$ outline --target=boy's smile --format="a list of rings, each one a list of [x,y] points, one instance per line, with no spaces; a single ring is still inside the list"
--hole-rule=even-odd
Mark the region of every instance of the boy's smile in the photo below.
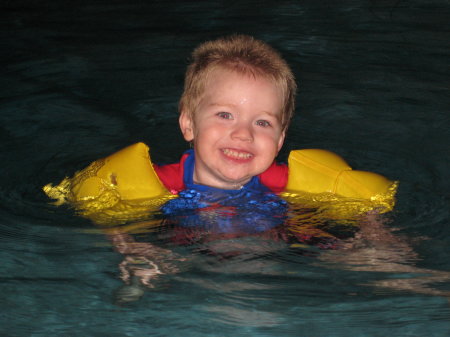
[[[226,189],[238,189],[253,177],[263,172],[271,165],[283,143],[285,134],[281,125],[280,118],[282,107],[282,92],[276,85],[269,80],[261,76],[257,77],[228,70],[224,68],[219,68],[212,71],[206,84],[204,92],[195,111],[189,114],[184,110],[180,117],[180,126],[186,141],[193,141],[196,158],[194,172],[194,179],[195,183]]]

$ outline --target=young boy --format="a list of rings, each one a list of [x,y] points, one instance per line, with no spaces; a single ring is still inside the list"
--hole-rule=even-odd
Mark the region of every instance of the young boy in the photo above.
[[[178,163],[166,165],[152,165],[145,161],[138,169],[140,174],[154,171],[166,189],[179,197],[167,202],[162,208],[163,212],[171,216],[177,226],[173,242],[184,244],[214,242],[219,237],[226,238],[249,234],[260,234],[269,239],[317,244],[322,248],[334,248],[336,238],[313,227],[311,233],[305,233],[306,226],[300,231],[294,226],[285,225],[286,202],[274,194],[265,192],[283,192],[288,184],[288,165],[273,162],[283,144],[288,126],[294,111],[296,86],[293,74],[288,65],[276,51],[265,43],[245,35],[235,35],[204,43],[194,50],[191,63],[187,70],[184,89],[179,106],[180,113],[179,124],[184,137],[194,148],[186,152]],[[97,161],[71,179],[66,179],[57,187],[47,186],[43,189],[52,197],[65,201],[74,201],[75,206],[88,210],[84,214],[95,222],[106,224],[114,223],[108,214],[124,214],[124,221],[134,220],[133,207],[126,203],[115,207],[119,200],[130,201],[145,199],[146,193],[154,187],[146,188],[143,194],[136,192],[142,184],[133,163],[117,154],[112,157]],[[157,247],[147,242],[137,242],[121,228],[113,229],[109,233],[112,241],[118,251],[126,256],[120,267],[124,281],[135,285],[144,284],[152,287],[152,280],[161,274],[175,272],[169,260],[179,260],[168,250]],[[321,191],[325,191],[323,180],[328,179],[333,188],[340,186],[339,180],[352,170],[346,163],[332,157],[330,167],[312,161],[314,169],[323,170],[324,176],[314,174],[310,176],[302,175],[301,187],[317,181]],[[122,301],[135,300],[135,287],[124,287],[120,294]],[[364,190],[364,184],[359,184],[366,176],[361,177],[361,172],[353,171],[352,183]],[[147,203],[143,209],[136,207],[137,214],[148,215]],[[208,249],[218,253],[213,244]],[[177,215],[187,209],[194,211]],[[217,227],[211,228],[201,228],[205,225]],[[145,156],[141,153],[137,157],[141,159]],[[121,190],[121,186],[132,186]],[[126,195],[131,190],[131,198]]]
[[[180,163],[166,166],[154,166],[159,178],[170,191],[178,192],[186,188],[204,189],[210,187],[225,190],[236,190],[244,188],[264,190],[277,192],[283,190],[287,182],[287,166],[274,164],[274,159],[283,145],[285,134],[294,111],[296,87],[294,77],[288,65],[275,50],[265,43],[246,35],[235,35],[204,43],[193,51],[193,59],[187,70],[184,90],[179,106],[180,113],[179,124],[184,138],[193,145],[193,150],[184,155]]]
[[[222,213],[230,206],[250,201],[244,196],[250,192],[278,192],[283,190],[287,182],[288,170],[286,165],[279,165],[273,162],[284,142],[285,134],[294,111],[296,87],[294,77],[288,65],[275,50],[263,42],[245,35],[235,35],[204,43],[194,50],[192,62],[187,69],[184,91],[179,104],[179,125],[185,139],[194,147],[185,153],[179,163],[161,166],[153,165],[159,178],[167,189],[180,197],[167,203],[162,207],[165,213],[173,214],[191,207],[195,211],[188,215],[184,213],[172,239],[179,244],[205,243],[218,238],[214,234],[233,236],[248,233],[263,232],[279,224],[286,209],[277,197],[273,196],[276,200],[265,200],[264,205],[276,205],[262,216],[265,211],[252,203],[252,211],[245,207],[239,214],[252,218],[248,222],[234,212],[231,216]],[[154,256],[162,250],[146,243],[137,243],[129,236],[119,233],[110,237],[119,251],[126,256],[135,255],[136,247],[146,246],[138,261],[147,261],[144,256],[151,256],[152,266],[148,262],[135,265],[134,259],[126,258],[121,265],[122,280],[133,285],[122,287],[117,295],[121,302],[136,300],[136,286],[140,283],[150,286],[158,273],[169,272],[158,268],[166,258],[159,259]],[[188,190],[189,202],[192,193],[198,192],[202,196],[192,205],[187,205],[184,190]],[[211,204],[218,199],[220,204],[218,214],[211,210]],[[215,227],[204,231],[204,224]],[[158,255],[170,256],[169,251]],[[208,233],[208,239],[201,233]],[[232,195],[232,203],[227,197]],[[197,212],[202,207],[203,211]]]

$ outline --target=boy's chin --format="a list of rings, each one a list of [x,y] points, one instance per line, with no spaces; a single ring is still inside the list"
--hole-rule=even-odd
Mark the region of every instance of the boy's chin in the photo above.
[[[224,186],[229,186],[225,188],[227,189],[238,189],[240,188],[250,181],[251,177],[244,176],[242,177],[236,177],[230,176],[232,177],[228,177],[228,179],[224,180],[223,183]]]

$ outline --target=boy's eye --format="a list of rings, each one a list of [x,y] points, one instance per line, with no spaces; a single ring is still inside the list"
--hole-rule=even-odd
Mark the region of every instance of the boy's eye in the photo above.
[[[270,122],[269,122],[265,120],[258,120],[256,123],[258,126],[267,127],[271,125]]]
[[[228,112],[220,112],[216,114],[218,115],[217,116],[221,117],[219,118],[228,119],[232,119],[232,114]]]

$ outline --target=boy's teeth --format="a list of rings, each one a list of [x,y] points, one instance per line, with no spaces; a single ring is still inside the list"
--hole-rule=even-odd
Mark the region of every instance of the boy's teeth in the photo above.
[[[225,149],[224,151],[223,149],[224,154],[231,157],[242,159],[247,159],[251,157],[252,156],[250,153],[246,153],[234,151],[229,149]]]

